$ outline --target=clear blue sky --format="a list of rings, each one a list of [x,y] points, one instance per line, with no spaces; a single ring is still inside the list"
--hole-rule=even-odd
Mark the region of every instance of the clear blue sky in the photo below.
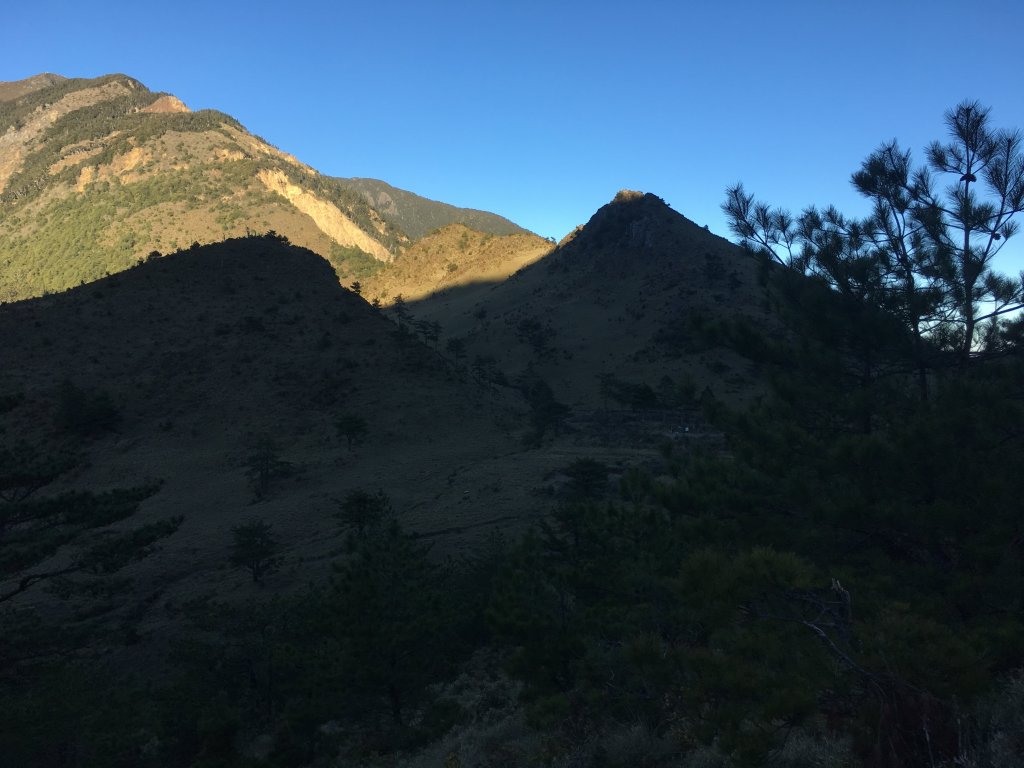
[[[917,153],[932,139],[944,138],[943,112],[967,97],[991,106],[996,125],[1024,128],[1021,39],[1024,28],[1024,4],[1017,0],[939,2],[670,2],[425,0],[378,2],[204,2],[144,3],[36,0],[3,10],[0,80],[16,80],[45,70],[76,77],[126,72],[155,90],[174,93],[193,109],[215,108],[233,115],[254,132],[328,175],[376,177],[434,199],[495,211],[545,236],[561,237],[624,187],[654,192],[697,223],[728,236],[719,208],[726,186],[740,180],[760,198],[798,211],[807,204],[834,204],[851,214],[867,212],[849,185],[849,175],[878,143],[894,138]],[[1024,244],[1012,242],[1003,270],[1024,270]]]

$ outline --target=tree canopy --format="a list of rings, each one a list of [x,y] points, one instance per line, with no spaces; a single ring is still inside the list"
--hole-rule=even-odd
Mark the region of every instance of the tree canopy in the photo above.
[[[822,279],[841,294],[898,315],[917,341],[920,356],[922,338],[955,352],[965,361],[974,353],[1000,350],[1007,337],[1008,325],[1000,320],[1024,303],[1024,276],[1013,278],[996,273],[992,262],[1019,229],[1015,216],[1024,210],[1024,138],[1019,131],[994,128],[988,108],[966,100],[946,113],[947,142],[934,141],[926,148],[924,165],[915,165],[910,150],[903,150],[895,140],[878,146],[852,175],[852,184],[873,206],[865,218],[848,217],[833,207],[809,207],[797,215],[756,200],[740,183],[728,189],[723,207],[733,232],[750,247],[767,258],[802,273]]]

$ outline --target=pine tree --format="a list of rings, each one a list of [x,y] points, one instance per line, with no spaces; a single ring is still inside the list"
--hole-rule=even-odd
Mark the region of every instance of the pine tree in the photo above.
[[[353,538],[351,557],[335,566],[333,631],[348,655],[351,670],[349,694],[372,704],[383,704],[394,725],[403,726],[408,710],[426,693],[426,685],[433,680],[444,660],[444,634],[443,615],[439,608],[442,598],[442,571],[428,559],[428,549],[402,530],[395,520],[389,519],[367,529],[364,536]]]
[[[280,563],[279,551],[280,547],[271,525],[263,520],[254,520],[232,528],[233,539],[231,549],[230,560],[233,565],[249,570],[253,583],[259,583],[265,575],[274,571]]]

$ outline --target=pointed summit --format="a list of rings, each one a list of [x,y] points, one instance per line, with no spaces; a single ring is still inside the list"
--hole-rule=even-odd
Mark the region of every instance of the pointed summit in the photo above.
[[[622,190],[607,204],[598,209],[586,224],[578,228],[561,242],[552,259],[564,269],[600,268],[613,274],[620,273],[639,261],[656,262],[678,258],[680,254],[708,248],[718,248],[726,242],[672,209],[663,199],[653,194],[630,190]]]
[[[717,397],[742,401],[756,390],[747,363],[694,332],[692,318],[699,317],[702,328],[746,317],[756,326],[771,321],[763,310],[757,263],[741,249],[677,213],[657,195],[623,190],[548,254],[518,271],[506,281],[468,292],[457,302],[444,297],[422,301],[416,307],[417,316],[436,321],[463,340],[468,358],[492,359],[510,382],[527,375],[538,375],[550,384],[557,398],[571,406],[586,409],[602,407],[601,378],[610,375],[655,389],[669,379],[668,388],[685,379],[699,391],[711,384]],[[724,370],[732,371],[730,381],[720,381]]]

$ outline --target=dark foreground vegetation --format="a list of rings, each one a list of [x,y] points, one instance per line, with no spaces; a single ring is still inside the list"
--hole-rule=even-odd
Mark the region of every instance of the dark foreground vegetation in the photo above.
[[[79,621],[52,625],[23,611],[4,613],[0,748],[17,765],[348,765],[415,750],[480,717],[444,686],[475,653],[501,660],[506,673],[520,682],[528,725],[544,735],[543,755],[554,763],[575,754],[596,765],[686,765],[686,754],[724,765],[953,765],[957,756],[970,756],[974,765],[1011,766],[1024,746],[1024,549],[1020,502],[1024,469],[1024,363],[1016,351],[984,364],[932,373],[929,401],[884,379],[866,393],[848,385],[845,361],[824,340],[802,338],[796,346],[761,340],[766,365],[776,373],[777,395],[745,415],[718,414],[732,436],[728,453],[703,455],[666,446],[660,472],[628,471],[609,495],[608,468],[586,459],[566,468],[570,482],[553,520],[519,543],[496,541],[470,561],[441,563],[399,525],[381,493],[356,492],[338,508],[347,539],[330,584],[312,586],[305,594],[232,606],[198,600],[174,617],[186,630],[160,675],[119,673],[111,686],[110,648],[134,642],[111,628],[91,632]],[[4,567],[7,574],[31,562],[14,530],[31,530],[42,548],[52,535],[88,527],[87,513],[105,521],[122,518],[150,489],[42,501],[18,491],[47,478],[11,472],[19,458],[5,454]],[[62,578],[88,573],[88,582],[60,582],[70,600],[81,589],[116,591],[115,572],[133,551],[172,531],[174,522],[94,548]],[[527,765],[530,757],[505,744],[490,764]],[[35,525],[60,502],[64,518],[45,530]],[[870,430],[862,410],[870,393]]]
[[[0,645],[0,752],[10,764],[29,766],[580,765],[613,766],[1016,766],[1024,760],[1024,373],[1021,325],[1006,310],[1020,303],[1020,286],[990,271],[994,246],[1014,234],[1009,218],[1022,208],[1024,169],[1012,135],[990,132],[967,104],[949,115],[954,142],[931,150],[931,164],[958,177],[944,204],[894,146],[869,159],[857,183],[876,201],[875,216],[861,223],[808,211],[798,225],[732,189],[726,204],[741,235],[760,242],[764,295],[787,329],[770,335],[737,320],[702,328],[755,363],[771,390],[750,409],[732,411],[708,393],[698,399],[728,437],[726,450],[699,450],[666,441],[659,463],[616,475],[595,459],[574,461],[555,513],[521,541],[494,539],[471,558],[445,562],[401,526],[385,492],[360,488],[338,504],[341,549],[330,581],[297,595],[229,605],[205,599],[177,609],[174,647],[157,672],[113,670],[114,649],[136,639],[20,610],[5,613]],[[61,506],[45,489],[64,467],[27,449],[0,454],[0,574],[27,588],[113,590],[122,565],[173,531],[176,521],[88,550],[72,571],[31,580],[33,569],[63,542],[52,535],[88,532],[92,519],[122,520],[151,488],[122,491]],[[237,528],[224,553],[259,581],[272,579],[275,537],[265,524]],[[71,390],[57,430],[101,430],[107,418],[101,397]],[[467,694],[453,681],[484,665],[491,679],[506,676],[519,704]],[[971,197],[971,186],[985,182],[996,192],[994,208]],[[523,727],[502,731],[493,723],[520,713]],[[1,402],[9,414],[21,407],[14,394]],[[74,413],[85,406],[97,417],[83,420]]]

